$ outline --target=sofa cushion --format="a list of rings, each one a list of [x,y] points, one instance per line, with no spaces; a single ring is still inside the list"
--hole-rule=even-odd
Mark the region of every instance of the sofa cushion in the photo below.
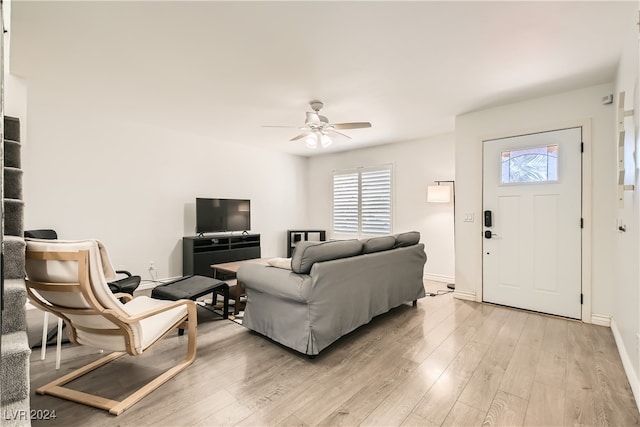
[[[383,237],[378,237],[366,239],[362,240],[363,246],[362,254],[373,253],[388,250],[394,248],[397,239],[393,236],[381,236]]]
[[[267,264],[274,267],[278,268],[291,270],[291,258],[284,258],[278,257],[280,258],[274,258],[267,260]]]
[[[297,244],[293,254],[291,263],[293,272],[301,274],[308,274],[311,270],[312,265],[317,262],[349,257],[359,255],[362,251],[363,243],[355,238],[351,240],[341,240],[320,242],[302,241]]]
[[[410,231],[412,232],[407,232],[394,235],[396,242],[394,248],[410,246],[414,245],[418,243],[420,239],[420,233],[416,231]]]

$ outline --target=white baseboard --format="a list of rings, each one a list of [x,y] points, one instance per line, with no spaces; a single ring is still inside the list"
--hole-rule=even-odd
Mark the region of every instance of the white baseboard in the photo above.
[[[472,292],[455,290],[452,297],[456,298],[475,302],[476,300],[476,296],[475,292]]]
[[[426,273],[423,276],[424,279],[429,280],[446,283],[455,283],[455,277],[442,275]]]
[[[611,327],[611,320],[612,322],[611,316],[604,315],[592,314],[591,317],[591,323],[596,325],[608,327]]]
[[[157,282],[143,282],[145,283],[141,283],[136,290],[143,290],[152,289],[159,285],[161,283]]]
[[[610,322],[612,332],[621,360],[635,399],[637,407],[640,407],[640,393],[638,376],[629,357],[625,346],[614,318],[612,317]],[[637,334],[636,340],[640,340],[640,334]]]
[[[183,276],[177,276],[175,277],[166,278],[162,279],[159,279],[155,281],[145,280],[143,280],[137,289],[138,290],[145,290],[152,289],[164,283],[165,283],[178,279]]]

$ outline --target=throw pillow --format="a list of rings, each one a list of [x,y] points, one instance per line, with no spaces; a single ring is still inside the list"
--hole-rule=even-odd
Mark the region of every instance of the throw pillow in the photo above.
[[[291,270],[291,258],[274,258],[267,261],[268,265],[278,268]]]

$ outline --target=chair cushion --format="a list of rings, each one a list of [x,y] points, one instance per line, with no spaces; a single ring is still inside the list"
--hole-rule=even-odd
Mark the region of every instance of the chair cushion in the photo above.
[[[372,253],[383,251],[391,249],[395,246],[396,242],[396,238],[393,236],[383,236],[363,240],[363,254]]]
[[[177,307],[144,319],[139,322],[140,330],[133,329],[134,333],[139,332],[141,336],[136,338],[136,346],[140,345],[139,351],[142,351],[152,344],[165,333],[172,326],[179,322],[187,316],[187,308],[185,304]],[[169,301],[153,299],[145,296],[139,296],[126,303],[123,308],[132,316],[140,314],[150,310],[166,306],[174,303]]]
[[[355,238],[350,240],[341,240],[320,242],[302,241],[297,244],[293,254],[291,263],[293,272],[301,274],[308,274],[311,270],[312,265],[316,262],[325,261],[359,255],[362,250],[363,243]]]
[[[182,320],[187,314],[187,307],[182,305],[131,324],[131,329],[134,339],[134,346],[137,352],[142,352],[163,335],[169,328]],[[126,351],[127,347],[122,335],[112,335],[81,330],[77,330],[77,339],[80,344],[111,351]],[[169,301],[153,299],[146,296],[139,296],[126,303],[123,307],[128,316],[133,316],[174,303]],[[76,324],[81,324],[86,327],[98,329],[117,329],[117,326],[110,322],[102,316],[80,316],[70,315],[69,318]]]
[[[394,235],[396,242],[394,248],[410,246],[417,244],[420,240],[420,233],[416,231],[410,231],[412,232],[407,232]]]

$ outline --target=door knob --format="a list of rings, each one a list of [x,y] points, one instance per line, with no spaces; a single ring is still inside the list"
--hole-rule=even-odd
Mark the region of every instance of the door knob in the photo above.
[[[491,239],[493,236],[497,236],[497,234],[493,233],[489,230],[486,230],[484,233],[484,237],[487,239]]]

